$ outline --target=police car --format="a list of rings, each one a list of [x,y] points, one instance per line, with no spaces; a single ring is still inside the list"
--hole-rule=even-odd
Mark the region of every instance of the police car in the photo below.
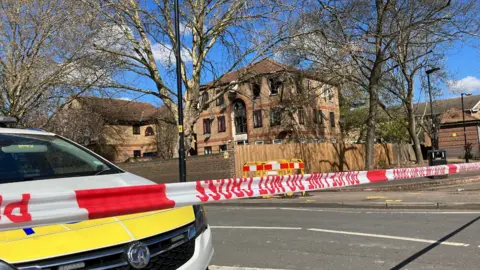
[[[207,269],[213,254],[213,249],[210,229],[207,224],[204,209],[199,206],[187,207],[86,221],[76,223],[34,227],[0,232],[0,270],[11,270],[15,269],[30,270],[121,269],[193,269],[203,270]],[[91,151],[63,137],[39,130],[17,129],[6,127],[15,123],[15,119],[0,116],[0,189],[2,194],[25,192],[59,192],[86,189],[153,184],[149,180],[124,171]]]

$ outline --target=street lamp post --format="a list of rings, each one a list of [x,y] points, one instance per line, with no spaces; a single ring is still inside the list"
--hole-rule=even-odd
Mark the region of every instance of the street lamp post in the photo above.
[[[432,140],[432,150],[434,150],[438,149],[438,143],[436,129],[434,114],[433,108],[433,104],[431,88],[430,79],[430,74],[432,73],[441,70],[437,66],[426,71],[428,84],[429,97],[430,101],[431,118],[432,124],[432,132],[431,136]]]
[[[469,153],[467,153],[467,142],[466,127],[465,122],[464,105],[464,101],[463,97],[465,96],[469,96],[472,94],[470,93],[461,93],[461,99],[462,115],[463,123],[464,141],[464,147],[465,159],[466,163],[469,163]]]
[[[179,166],[180,182],[186,182],[186,162],[184,144],[183,116],[183,96],[182,92],[181,69],[180,38],[179,19],[180,15],[179,10],[179,0],[174,0],[175,26],[175,47],[176,67],[177,87],[178,121],[179,143]]]

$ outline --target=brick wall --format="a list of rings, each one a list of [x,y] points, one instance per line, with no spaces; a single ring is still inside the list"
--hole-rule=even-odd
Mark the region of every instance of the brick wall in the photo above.
[[[230,151],[225,156],[224,153],[205,156],[187,156],[187,181],[205,180],[231,178],[235,176],[235,162],[234,153]],[[171,159],[143,158],[133,162],[116,164],[120,167],[125,170],[158,183],[170,183],[179,181],[179,168],[177,159]]]
[[[464,139],[463,126],[453,126],[451,127],[442,127],[439,132],[439,148],[447,150],[447,157],[454,158],[463,157],[464,153]],[[479,140],[478,129],[476,124],[466,126],[467,142],[472,143],[472,155],[479,155]]]

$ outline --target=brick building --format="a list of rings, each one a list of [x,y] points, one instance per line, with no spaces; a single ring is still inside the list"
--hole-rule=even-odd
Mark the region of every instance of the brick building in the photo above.
[[[447,149],[447,156],[451,158],[464,158],[464,147],[465,143],[463,127],[464,127],[461,109],[452,108],[442,115],[440,128],[438,136],[439,140],[439,149]],[[480,143],[480,118],[478,118],[478,111],[472,114],[470,111],[465,111],[465,123],[467,143],[472,143],[472,150],[471,152],[473,156],[480,156]]]
[[[75,134],[86,133],[86,140],[76,140],[108,159],[115,162],[122,162],[130,158],[149,156],[156,156],[158,153],[158,133],[160,127],[156,120],[162,117],[165,110],[162,108],[158,108],[149,103],[115,99],[92,97],[77,97],[64,109],[62,113],[64,117],[64,126],[69,129]],[[88,125],[83,124],[94,118]],[[81,137],[74,136],[76,139]],[[80,122],[76,125],[74,122]],[[62,135],[63,132],[57,132]]]
[[[464,125],[462,117],[461,97],[433,101],[433,105],[434,113],[440,123],[438,132],[439,148],[447,150],[447,157],[452,158],[464,158],[464,145],[465,145],[463,129]],[[464,96],[465,122],[467,142],[472,144],[472,156],[480,156],[480,99],[480,95]],[[419,103],[416,108],[416,115],[425,114],[429,119],[430,113],[429,103]],[[431,145],[430,140],[426,133],[425,144]]]
[[[335,88],[301,76],[299,72],[269,59],[264,59],[239,70],[226,74],[214,85],[206,84],[201,91],[201,99],[200,106],[204,109],[194,127],[196,142],[195,148],[200,155],[222,152],[239,144],[278,144],[292,142],[335,142],[340,138],[339,121],[338,93]],[[204,104],[207,99],[223,93],[214,103]]]

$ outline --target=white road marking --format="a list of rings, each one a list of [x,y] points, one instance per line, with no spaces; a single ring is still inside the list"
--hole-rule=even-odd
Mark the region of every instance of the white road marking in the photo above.
[[[262,268],[258,268],[242,267],[238,267],[222,266],[210,265],[209,268],[209,270],[287,270],[285,269],[280,269]]]
[[[279,208],[280,210],[297,211],[317,212],[325,212],[344,213],[364,213],[360,211],[341,210],[326,209],[310,208]]]
[[[302,230],[302,227],[270,227],[252,226],[210,226],[210,228],[215,229],[250,229],[269,230]]]
[[[475,214],[480,214],[480,211],[457,211],[459,212],[447,211],[443,212],[439,211],[435,212],[429,211],[430,212],[422,211],[393,211],[389,212],[383,211],[370,211],[368,212],[364,212],[367,214],[432,214],[436,215],[447,214],[470,214],[468,215]]]
[[[368,214],[422,214],[443,215],[441,214],[450,215],[461,215],[463,214],[468,215],[472,215],[476,214],[480,215],[480,211],[418,211],[402,211],[399,209],[393,209],[390,211],[373,211],[351,210],[347,210],[350,208],[343,208],[346,210],[337,210],[336,208],[332,208],[298,207],[236,207],[214,206],[209,206],[207,207],[217,209],[240,210],[276,210],[299,211],[322,212],[349,213],[359,214],[363,213]]]
[[[207,208],[218,209],[236,210],[277,210],[280,208],[274,207],[238,207],[214,206],[208,206],[207,204]]]
[[[339,234],[350,235],[362,236],[389,239],[398,240],[415,242],[430,243],[435,243],[439,242],[437,240],[433,240],[414,238],[396,236],[386,235],[374,234],[355,232],[344,231],[330,230],[313,228],[309,228],[308,231],[322,232],[329,233]],[[444,241],[446,242],[440,242],[439,244],[443,245],[454,246],[468,247],[470,244],[455,242],[450,242]]]

